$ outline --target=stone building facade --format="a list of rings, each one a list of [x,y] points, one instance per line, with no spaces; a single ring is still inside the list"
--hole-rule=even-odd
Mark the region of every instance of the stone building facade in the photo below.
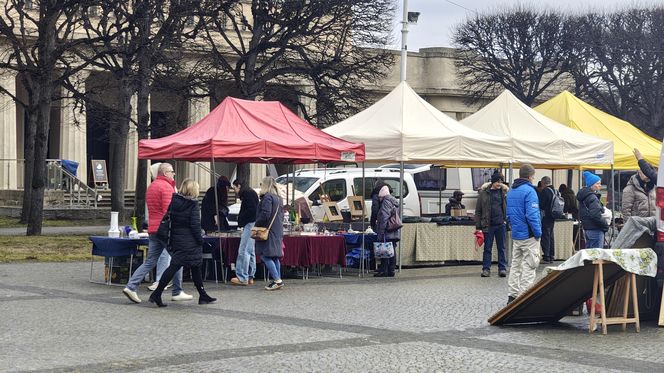
[[[77,110],[72,99],[64,99],[53,104],[51,112],[51,128],[48,153],[48,158],[72,160],[79,163],[78,176],[81,180],[89,181],[91,160],[104,159],[108,164],[108,140],[102,131],[109,114],[92,107]],[[454,50],[450,48],[428,48],[408,53],[407,70],[407,81],[417,93],[434,106],[451,117],[460,120],[476,111],[479,107],[469,106],[463,101],[469,96],[458,84],[454,60]],[[7,96],[0,96],[0,190],[21,190],[23,186],[23,152],[24,114],[23,109]],[[219,102],[213,102],[210,95],[203,98],[184,98],[156,91],[150,97],[151,120],[167,125],[187,126],[195,123],[208,113]],[[109,75],[98,72],[84,72],[81,78],[85,83],[83,88],[106,100],[114,100],[116,93]],[[136,177],[138,139],[136,131],[132,124],[128,138],[125,183],[126,190],[134,190]],[[209,163],[204,163],[201,167],[185,162],[177,162],[176,167],[178,182],[187,177],[198,179],[203,189],[212,184],[212,179],[208,171]],[[394,51],[396,57],[394,67],[385,80],[374,86],[377,100],[399,83],[399,51]],[[16,92],[20,98],[25,96],[25,89],[14,73],[4,70],[0,75],[0,85],[11,92]],[[265,173],[263,165],[254,165],[251,184],[257,185],[261,175]],[[231,176],[233,166],[218,164],[216,172]],[[216,97],[224,96],[217,93]]]

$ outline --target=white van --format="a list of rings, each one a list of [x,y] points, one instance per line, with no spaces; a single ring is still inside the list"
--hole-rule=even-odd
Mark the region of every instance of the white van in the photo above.
[[[323,194],[329,195],[331,201],[336,202],[342,211],[349,209],[347,197],[357,195],[362,195],[363,177],[362,168],[344,168],[340,169],[303,169],[295,172],[295,189],[303,194],[309,201],[314,218],[317,222],[323,219],[324,213],[319,196]],[[371,192],[376,181],[380,179],[390,186],[393,195],[398,199],[401,194],[399,190],[400,176],[399,170],[375,168],[366,168],[364,172],[364,193],[366,197],[365,204],[368,218],[371,210]],[[403,216],[420,216],[420,205],[417,190],[413,178],[409,173],[404,173]],[[240,202],[229,206],[229,223],[232,227],[237,225],[237,217],[240,207]],[[275,180],[279,183],[285,185],[293,182],[293,174],[279,176]]]
[[[425,216],[439,215],[445,212],[445,206],[455,190],[461,190],[464,194],[462,202],[468,212],[474,212],[478,195],[477,191],[483,183],[487,182],[494,170],[493,168],[448,168],[427,164],[404,164],[404,172],[412,175],[418,192],[418,196],[421,208],[420,215]],[[400,165],[396,163],[382,165],[378,168],[387,168],[398,171]]]

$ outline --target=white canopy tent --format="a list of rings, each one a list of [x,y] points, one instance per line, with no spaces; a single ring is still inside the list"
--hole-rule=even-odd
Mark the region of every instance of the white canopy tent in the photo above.
[[[401,162],[401,187],[403,191],[403,163],[442,163],[454,167],[465,165],[486,165],[507,164],[512,160],[510,138],[490,135],[470,129],[444,114],[421,98],[406,82],[402,81],[393,91],[365,110],[335,125],[323,130],[329,134],[347,141],[365,143],[365,160],[377,162]],[[401,249],[399,249],[399,268],[401,268]]]
[[[477,112],[460,122],[472,129],[496,136],[506,136],[511,137],[513,164],[528,163],[541,168],[570,168],[581,167],[592,168],[593,164],[604,165],[613,163],[613,142],[580,132],[555,121],[537,112],[520,101],[510,92],[506,90],[495,99]]]
[[[466,165],[471,164],[508,164],[512,158],[510,138],[495,136],[470,129],[444,114],[421,98],[406,82],[401,82],[393,91],[365,110],[337,124],[323,130],[329,134],[347,141],[365,143],[366,161],[423,163],[444,162],[451,166],[455,163]]]

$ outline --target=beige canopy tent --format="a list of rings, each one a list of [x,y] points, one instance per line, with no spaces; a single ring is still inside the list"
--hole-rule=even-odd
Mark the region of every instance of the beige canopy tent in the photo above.
[[[444,163],[452,167],[459,167],[458,164],[468,165],[507,164],[511,161],[510,138],[490,135],[470,129],[444,114],[424,100],[404,81],[386,96],[365,110],[335,125],[323,130],[329,134],[347,141],[365,143],[365,157],[366,161],[385,162],[401,162],[401,189],[403,189],[403,163]],[[399,245],[399,267],[401,269],[401,250]]]
[[[509,163],[512,158],[510,140],[506,137],[495,136],[470,129],[444,114],[421,98],[406,82],[401,82],[393,91],[365,110],[335,125],[323,130],[329,134],[351,142],[365,143],[366,161],[422,163],[444,163],[454,168],[456,163],[466,165],[473,165]]]
[[[613,164],[613,142],[583,133],[555,121],[537,112],[520,101],[510,92],[506,90],[495,99],[479,111],[460,122],[475,130],[498,136],[509,136],[513,144],[512,153],[514,164],[529,163],[537,167],[550,169],[579,167],[590,168],[594,165]]]

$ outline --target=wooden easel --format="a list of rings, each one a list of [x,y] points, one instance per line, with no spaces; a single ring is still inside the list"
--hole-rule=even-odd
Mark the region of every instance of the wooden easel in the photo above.
[[[590,319],[589,332],[592,333],[598,324],[602,324],[602,334],[607,334],[607,326],[614,324],[621,324],[624,332],[628,323],[634,323],[636,332],[640,332],[640,327],[638,303],[636,287],[636,278],[634,273],[626,273],[623,287],[616,286],[614,291],[621,292],[624,299],[623,304],[623,312],[622,317],[613,317],[607,318],[606,315],[607,310],[605,301],[604,286],[603,260],[596,260],[591,263],[595,266],[594,271],[592,305],[590,312]],[[594,304],[596,303],[598,290],[599,290],[601,310],[600,320],[596,320],[594,309]],[[632,299],[632,305],[634,316],[631,318],[627,318],[630,294]],[[660,311],[660,321],[662,315]]]

